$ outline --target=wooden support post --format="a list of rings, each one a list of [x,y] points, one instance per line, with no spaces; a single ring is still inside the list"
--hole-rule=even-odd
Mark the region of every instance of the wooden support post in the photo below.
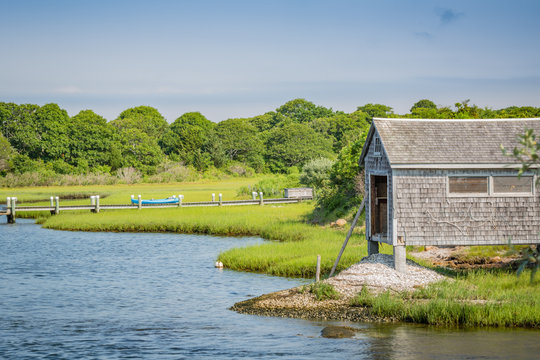
[[[182,205],[182,195],[178,195],[178,207],[181,207]]]
[[[101,196],[97,195],[95,197],[95,212],[98,213],[100,212],[100,197]]]
[[[220,192],[219,197],[219,206],[222,206],[222,195]]]
[[[55,198],[55,207],[54,214],[57,215],[60,213],[60,209],[59,198],[57,195]]]
[[[256,200],[257,194],[256,192],[252,192],[252,199],[255,200]]]
[[[7,221],[9,224],[13,224],[17,221],[15,221],[15,217],[16,209],[15,211],[16,205],[16,197],[8,197],[7,200],[7,206],[10,211],[10,214],[7,215]]]
[[[259,192],[259,198],[260,196],[259,202],[262,207],[264,205],[263,194],[262,192]]]
[[[315,281],[318,282],[320,281],[320,276],[321,260],[321,256],[319,255],[317,255],[316,273],[316,277]]]
[[[54,198],[52,195],[50,198],[50,207],[53,208],[54,206]],[[54,215],[55,214],[54,209],[51,209],[50,212],[51,215]]]
[[[357,212],[349,230],[344,243],[332,268],[329,277],[331,277],[334,273],[340,260],[340,259],[351,236],[354,228],[362,212],[364,211],[366,198],[364,198]]]
[[[90,196],[91,207],[92,206],[94,206],[94,208],[90,210],[93,213],[95,213],[95,196]]]
[[[212,193],[212,202],[215,202],[215,193]]]
[[[141,210],[142,208],[142,199],[140,193],[138,196],[138,209]]]
[[[135,198],[133,194],[132,193],[131,198],[133,201]],[[136,204],[132,201],[131,200],[131,203],[134,207],[135,205]]]

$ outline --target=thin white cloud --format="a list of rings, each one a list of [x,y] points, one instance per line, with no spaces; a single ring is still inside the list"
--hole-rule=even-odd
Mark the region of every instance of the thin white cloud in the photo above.
[[[63,87],[56,88],[54,91],[55,93],[60,94],[81,94],[84,92],[79,87],[73,86],[61,86]]]

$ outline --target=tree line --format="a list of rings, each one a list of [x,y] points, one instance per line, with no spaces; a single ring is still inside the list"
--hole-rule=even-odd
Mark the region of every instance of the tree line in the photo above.
[[[457,102],[453,108],[436,105],[426,98],[415,103],[407,114],[395,114],[390,106],[379,104],[366,104],[350,114],[321,106],[303,99],[294,99],[272,111],[254,117],[229,119],[214,124],[199,112],[185,113],[169,124],[157,109],[147,106],[139,106],[122,111],[116,119],[110,121],[90,110],[84,110],[71,117],[56,104],[37,105],[0,102],[0,175],[4,177],[34,172],[46,172],[57,174],[114,174],[127,168],[136,170],[143,176],[153,176],[169,164],[179,164],[200,173],[211,171],[250,173],[285,173],[305,167],[308,162],[318,159],[327,159],[326,164],[357,155],[373,117],[450,118],[491,118],[540,117],[540,107],[512,107],[496,110],[469,105],[469,101]],[[343,174],[336,174],[335,181],[347,181]],[[348,161],[354,166],[358,160]]]

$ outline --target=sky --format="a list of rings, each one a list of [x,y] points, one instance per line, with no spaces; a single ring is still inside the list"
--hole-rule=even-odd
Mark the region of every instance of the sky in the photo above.
[[[115,119],[122,110],[139,105],[155,106],[170,123],[185,112],[198,111],[214,122],[230,118],[255,116],[275,109],[289,100],[303,98],[326,107],[349,112],[367,103],[380,103],[390,106],[398,113],[406,113],[417,100],[427,98],[439,105],[449,106],[467,99],[479,106],[497,109],[509,106],[540,106],[540,0],[454,0],[450,1],[404,0],[355,1],[351,0],[306,1],[298,0],[176,0],[129,1],[101,0],[0,0],[0,101],[38,104],[57,103],[72,116],[85,109],[90,109],[110,120]]]

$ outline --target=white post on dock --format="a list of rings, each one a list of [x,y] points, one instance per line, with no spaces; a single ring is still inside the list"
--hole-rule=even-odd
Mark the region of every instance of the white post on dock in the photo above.
[[[8,223],[11,224],[15,223],[16,211],[16,202],[17,198],[15,197],[8,198],[10,197],[7,198],[8,206],[10,209],[10,213],[7,217]]]
[[[219,193],[219,206],[222,206],[222,195],[223,194]]]
[[[321,260],[321,256],[319,255],[317,255],[316,272],[316,277],[315,281],[318,282],[320,281],[320,274]]]
[[[55,215],[59,214],[60,211],[59,198],[57,195],[55,198],[55,211],[54,209]]]
[[[101,196],[97,195],[95,197],[95,212],[98,213],[99,213],[100,209],[100,197]]]
[[[212,193],[212,202],[215,202],[215,193]]]
[[[259,192],[260,199],[259,202],[261,206],[264,205],[263,196],[263,192]]]
[[[133,194],[132,193],[131,198],[133,201],[135,198]],[[132,200],[131,204],[132,205],[134,206],[136,204],[134,204]]]
[[[54,198],[52,195],[50,198],[50,206],[53,207],[54,207]]]
[[[95,196],[90,196],[90,198],[91,206],[95,206]],[[90,210],[92,211],[90,212],[95,212],[95,208],[94,208]]]
[[[255,200],[256,200],[257,194],[257,192],[252,192],[252,199]]]
[[[138,196],[138,208],[139,210],[142,209],[142,199],[140,193]]]
[[[6,200],[6,207],[9,209],[11,206],[11,197],[7,197]]]
[[[178,207],[182,207],[182,201],[183,195],[178,195]]]

